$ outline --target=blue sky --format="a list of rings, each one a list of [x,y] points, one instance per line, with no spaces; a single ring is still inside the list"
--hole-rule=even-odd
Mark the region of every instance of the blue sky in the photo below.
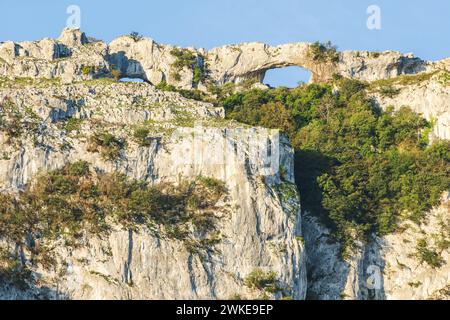
[[[404,52],[413,52],[421,58],[435,60],[450,56],[450,1],[446,0],[296,0],[164,0],[129,0],[125,1],[105,0],[39,0],[0,0],[0,41],[11,40],[19,41],[39,39],[45,37],[57,37],[65,25],[67,18],[66,9],[70,4],[78,5],[81,9],[82,30],[91,36],[108,41],[118,36],[135,30],[162,43],[209,48],[225,44],[249,41],[260,41],[272,44],[302,41],[332,41],[342,50],[350,49],[379,50],[398,50]],[[365,10],[373,3],[381,8],[382,26],[381,30],[369,30],[366,26],[368,15]],[[291,69],[284,72],[271,72],[270,83],[277,84],[302,80],[300,75]]]

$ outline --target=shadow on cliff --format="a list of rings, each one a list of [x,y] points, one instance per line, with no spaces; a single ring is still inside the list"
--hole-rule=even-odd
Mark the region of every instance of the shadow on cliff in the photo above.
[[[116,53],[110,54],[108,60],[114,69],[120,71],[122,79],[123,78],[140,79],[149,84],[152,84],[147,78],[142,64],[138,61],[127,57],[125,51],[121,51]]]
[[[295,167],[296,183],[300,192],[301,200],[303,221],[302,226],[305,243],[307,260],[307,275],[308,283],[307,300],[331,300],[351,298],[366,300],[378,300],[385,299],[383,272],[385,265],[381,252],[382,244],[374,240],[370,244],[364,245],[355,252],[349,261],[344,261],[341,256],[341,246],[336,239],[332,236],[333,226],[327,218],[327,213],[322,204],[322,192],[318,182],[318,178],[329,172],[335,160],[317,151],[302,151],[295,152]],[[369,289],[368,280],[373,284],[373,289]]]
[[[29,282],[25,283],[22,279],[14,277],[5,277],[5,275],[0,272],[0,282],[2,283],[0,286],[0,300],[70,300],[70,298],[66,293],[60,292],[58,288],[53,288],[46,286],[37,286],[37,283]]]

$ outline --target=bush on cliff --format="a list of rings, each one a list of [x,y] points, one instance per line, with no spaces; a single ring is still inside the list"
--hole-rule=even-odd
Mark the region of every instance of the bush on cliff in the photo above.
[[[87,162],[80,161],[68,165],[58,170],[40,174],[19,194],[0,193],[0,233],[3,239],[13,244],[18,248],[27,248],[33,252],[33,264],[37,263],[47,267],[52,267],[54,260],[50,241],[63,239],[66,246],[77,247],[85,236],[104,236],[109,232],[112,225],[117,225],[129,230],[137,230],[144,228],[162,238],[177,239],[184,242],[188,250],[198,253],[203,250],[210,251],[220,237],[217,229],[216,204],[226,192],[224,183],[212,178],[200,177],[192,181],[184,181],[176,185],[167,183],[151,186],[145,182],[127,179],[125,175],[117,173],[106,174],[95,172]],[[0,252],[0,277],[13,271],[22,273],[24,266],[16,265],[7,252]],[[35,244],[30,248],[30,238]]]
[[[332,84],[310,84],[293,89],[279,88],[265,91],[255,90],[222,96],[219,102],[226,110],[228,118],[249,124],[281,129],[288,134],[295,148],[296,180],[301,195],[303,210],[320,216],[334,231],[334,235],[348,248],[358,239],[366,238],[375,232],[382,235],[396,230],[397,223],[408,218],[420,223],[425,212],[439,203],[442,193],[450,188],[450,143],[441,141],[429,146],[427,136],[430,127],[429,123],[406,107],[395,112],[391,109],[383,111],[366,96],[364,84],[353,80],[337,79],[335,83],[340,91],[334,93]]]

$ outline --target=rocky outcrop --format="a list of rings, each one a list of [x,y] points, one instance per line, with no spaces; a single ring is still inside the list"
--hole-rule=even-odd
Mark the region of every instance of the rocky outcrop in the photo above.
[[[0,101],[15,105],[33,129],[21,136],[20,141],[7,141],[5,132],[0,134],[3,156],[0,162],[0,189],[10,192],[21,189],[39,172],[61,168],[65,163],[86,160],[99,172],[122,172],[131,178],[156,183],[193,179],[201,175],[220,179],[226,183],[227,195],[218,206],[216,214],[219,220],[220,241],[212,250],[197,254],[188,251],[182,241],[160,238],[145,230],[130,232],[115,226],[107,237],[99,238],[93,235],[85,235],[82,246],[72,249],[65,246],[63,241],[54,243],[57,268],[48,270],[32,263],[29,248],[22,248],[21,261],[30,267],[38,284],[24,293],[9,287],[0,289],[0,297],[4,299],[25,298],[110,299],[226,299],[236,295],[254,299],[263,294],[245,286],[244,279],[257,268],[275,273],[284,293],[296,299],[303,299],[306,293],[306,278],[305,255],[301,237],[301,223],[299,198],[293,182],[293,151],[286,139],[280,136],[276,130],[240,127],[223,119],[223,110],[209,104],[187,100],[174,93],[163,93],[145,84],[121,84],[96,81],[72,85],[26,86],[0,90]],[[107,161],[97,153],[87,151],[88,138],[98,130],[105,130],[128,142],[117,161]],[[140,146],[133,139],[133,130],[137,125],[153,129],[150,146]],[[260,162],[267,143],[271,145],[272,160],[276,164],[272,167]],[[67,119],[80,119],[80,128],[70,132],[64,129]],[[13,253],[18,251],[15,244],[1,241],[1,247]],[[279,167],[284,167],[283,176],[279,174]]]
[[[262,82],[267,71],[271,69],[293,66],[299,66],[311,71],[312,76],[311,81],[316,82],[329,80],[336,74],[355,79],[369,81],[392,78],[404,74],[414,74],[448,67],[448,63],[433,63],[424,61],[409,54],[405,55],[394,51],[375,53],[364,51],[355,51],[337,52],[334,59],[319,59],[311,54],[311,43],[296,43],[277,46],[271,46],[261,43],[246,43],[220,47],[209,50],[190,48],[183,49],[157,43],[151,39],[127,36],[119,37],[108,45],[102,42],[90,42],[80,30],[65,29],[58,40],[45,39],[40,41],[19,43],[7,42],[0,45],[0,75],[10,77],[40,77],[51,78],[60,77],[66,82],[70,82],[101,77],[110,75],[113,70],[120,71],[122,77],[139,78],[156,85],[163,81],[181,88],[188,89],[196,88],[205,89],[208,84],[221,85],[227,83],[239,83],[247,81]],[[181,58],[174,53],[174,49],[185,56]]]
[[[306,249],[308,254],[308,295],[310,299],[338,300],[342,299],[411,300],[436,299],[450,299],[448,292],[450,269],[450,222],[449,197],[445,195],[442,201],[442,205],[428,213],[426,221],[419,226],[411,222],[406,222],[401,225],[398,232],[381,238],[375,236],[370,243],[364,244],[360,243],[348,259],[342,259],[340,255],[340,246],[333,241],[330,235],[330,231],[309,214],[303,218],[303,226],[305,234]],[[422,239],[426,239],[428,253],[435,252],[443,264],[439,266],[429,264],[420,253],[419,244]]]
[[[103,238],[85,234],[83,246],[70,249],[61,241],[53,243],[58,267],[51,271],[33,263],[28,249],[0,239],[0,247],[19,257],[21,263],[31,268],[37,285],[26,291],[0,285],[0,299],[30,298],[103,299],[224,299],[234,296],[256,298],[263,293],[246,286],[244,279],[257,268],[274,272],[284,294],[296,299],[308,298],[319,299],[448,299],[449,285],[449,213],[448,200],[427,215],[428,220],[420,226],[405,223],[397,233],[365,243],[358,243],[350,257],[344,260],[340,256],[340,247],[327,228],[310,214],[301,219],[299,196],[294,184],[293,151],[288,141],[275,130],[247,127],[224,119],[224,110],[207,103],[185,99],[178,94],[156,90],[153,85],[163,81],[183,89],[205,89],[208,84],[242,83],[248,81],[262,82],[267,70],[298,65],[312,71],[312,81],[327,81],[336,74],[368,82],[369,92],[382,108],[408,106],[434,123],[433,138],[449,139],[449,61],[429,62],[393,51],[378,53],[359,51],[338,52],[334,60],[317,60],[311,56],[311,44],[301,43],[273,46],[260,43],[245,43],[206,50],[162,45],[146,38],[121,37],[108,44],[88,38],[80,31],[65,29],[59,39],[17,43],[9,42],[0,43],[0,103],[12,105],[24,128],[15,128],[16,141],[4,132],[0,132],[0,192],[20,192],[38,172],[53,170],[78,160],[88,161],[98,172],[120,172],[133,179],[144,180],[152,184],[168,182],[175,183],[200,176],[209,176],[225,181],[228,192],[218,205],[216,214],[219,219],[220,240],[215,249],[197,254],[190,252],[181,241],[160,238],[147,230],[128,231],[114,225],[110,234]],[[105,160],[99,153],[89,151],[89,139],[99,130],[110,133],[126,142],[116,161]],[[429,265],[418,252],[418,240],[426,237],[426,243],[443,261],[439,268]],[[134,137],[135,130],[142,127],[150,130],[149,143],[141,146]],[[139,78],[148,82],[141,84],[119,83],[108,79],[119,74],[123,77]],[[271,298],[281,298],[281,292]]]
[[[40,41],[15,43],[10,41],[6,42],[0,44],[0,76],[7,77],[13,79],[17,77],[44,78],[50,79],[59,78],[68,83],[76,81],[85,80],[110,74],[110,66],[107,60],[108,50],[107,45],[101,42],[88,43],[85,35],[78,30],[65,29],[58,40],[46,39]]]
[[[390,83],[376,86],[373,95],[374,99],[385,109],[391,105],[396,111],[403,106],[407,106],[417,113],[423,115],[433,126],[432,139],[450,139],[450,73],[445,71],[441,71],[422,76],[415,76],[393,79]],[[390,90],[390,94],[382,93],[383,88]]]

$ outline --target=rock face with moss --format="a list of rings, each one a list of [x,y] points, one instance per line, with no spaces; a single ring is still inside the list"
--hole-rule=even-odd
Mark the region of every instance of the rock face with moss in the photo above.
[[[305,233],[306,248],[308,253],[308,296],[312,299],[336,300],[345,299],[382,300],[386,299],[405,300],[449,299],[448,286],[449,282],[448,277],[450,270],[450,215],[448,193],[443,198],[442,205],[434,209],[428,214],[425,222],[419,226],[410,222],[406,222],[400,227],[399,231],[384,237],[374,237],[369,244],[359,243],[345,259],[340,258],[340,248],[332,239],[330,231],[311,216],[304,217],[303,222]]]
[[[6,299],[23,298],[138,299],[185,299],[230,298],[285,297],[304,298],[306,291],[305,257],[301,235],[300,205],[293,179],[293,152],[287,140],[275,130],[245,127],[223,119],[224,111],[209,104],[185,99],[175,93],[161,92],[146,84],[119,84],[104,79],[75,84],[64,84],[31,79],[27,82],[3,82],[0,92],[1,114],[0,143],[2,147],[0,189],[7,195],[29,188],[38,175],[60,169],[70,163],[85,161],[91,168],[91,173],[122,173],[131,181],[145,181],[151,185],[180,184],[201,176],[223,181],[226,191],[210,209],[214,225],[209,219],[205,224],[217,231],[208,239],[194,228],[201,222],[197,220],[182,221],[193,225],[185,231],[193,236],[186,240],[181,230],[173,229],[170,237],[158,231],[162,227],[157,223],[151,228],[145,224],[135,230],[105,219],[111,231],[99,236],[81,229],[77,246],[71,246],[65,228],[58,229],[56,238],[44,242],[42,234],[31,234],[23,239],[2,237],[2,270],[10,272],[24,270],[31,273],[22,291],[9,281],[2,289],[0,296]],[[271,288],[247,286],[245,280],[255,269],[271,275]],[[272,151],[277,170],[269,170],[261,163],[260,156],[267,143],[279,147]],[[55,261],[50,266],[42,264],[35,250],[48,247]],[[193,248],[191,244],[202,242],[203,246]],[[201,205],[201,198],[189,205]]]

